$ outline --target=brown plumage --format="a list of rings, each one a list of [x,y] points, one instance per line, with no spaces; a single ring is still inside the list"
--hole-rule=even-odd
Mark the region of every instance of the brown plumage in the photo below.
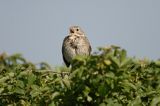
[[[73,58],[77,55],[90,55],[91,51],[91,47],[89,42],[86,36],[85,35],[85,34],[79,26],[71,26],[69,30],[70,31],[68,36],[65,37],[63,41],[62,50],[63,59],[67,67],[69,67]]]

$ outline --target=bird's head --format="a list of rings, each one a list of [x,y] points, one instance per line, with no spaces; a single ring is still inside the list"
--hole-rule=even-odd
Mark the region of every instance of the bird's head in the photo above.
[[[71,26],[69,30],[70,32],[70,34],[76,34],[82,36],[84,36],[85,35],[82,29],[78,26]]]

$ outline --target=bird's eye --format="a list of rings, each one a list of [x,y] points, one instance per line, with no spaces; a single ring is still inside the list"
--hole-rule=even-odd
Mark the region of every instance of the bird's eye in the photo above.
[[[75,29],[78,31],[79,31],[79,29]]]

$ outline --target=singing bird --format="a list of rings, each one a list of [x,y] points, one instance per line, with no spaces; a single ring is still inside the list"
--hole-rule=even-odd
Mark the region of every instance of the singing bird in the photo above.
[[[65,63],[67,67],[69,67],[73,58],[78,55],[90,55],[92,49],[88,39],[87,38],[85,34],[82,29],[78,26],[71,26],[69,29],[69,35],[64,38],[62,46],[62,52],[64,63]]]

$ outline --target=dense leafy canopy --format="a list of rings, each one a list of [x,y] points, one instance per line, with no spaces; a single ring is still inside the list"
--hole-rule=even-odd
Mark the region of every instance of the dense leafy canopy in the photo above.
[[[125,105],[132,106],[151,106],[160,105],[160,61],[152,61],[145,59],[142,60],[134,58],[128,57],[125,50],[115,46],[113,46],[106,48],[99,48],[99,52],[94,54],[89,57],[83,57],[78,56],[73,60],[71,69],[64,66],[53,69],[46,63],[41,63],[36,65],[24,59],[21,55],[17,54],[9,56],[4,53],[0,55],[0,105],[25,105],[23,106],[32,105],[38,105],[45,106],[43,105],[56,106],[90,106],[88,105],[96,106],[100,105],[101,106],[121,106]]]

